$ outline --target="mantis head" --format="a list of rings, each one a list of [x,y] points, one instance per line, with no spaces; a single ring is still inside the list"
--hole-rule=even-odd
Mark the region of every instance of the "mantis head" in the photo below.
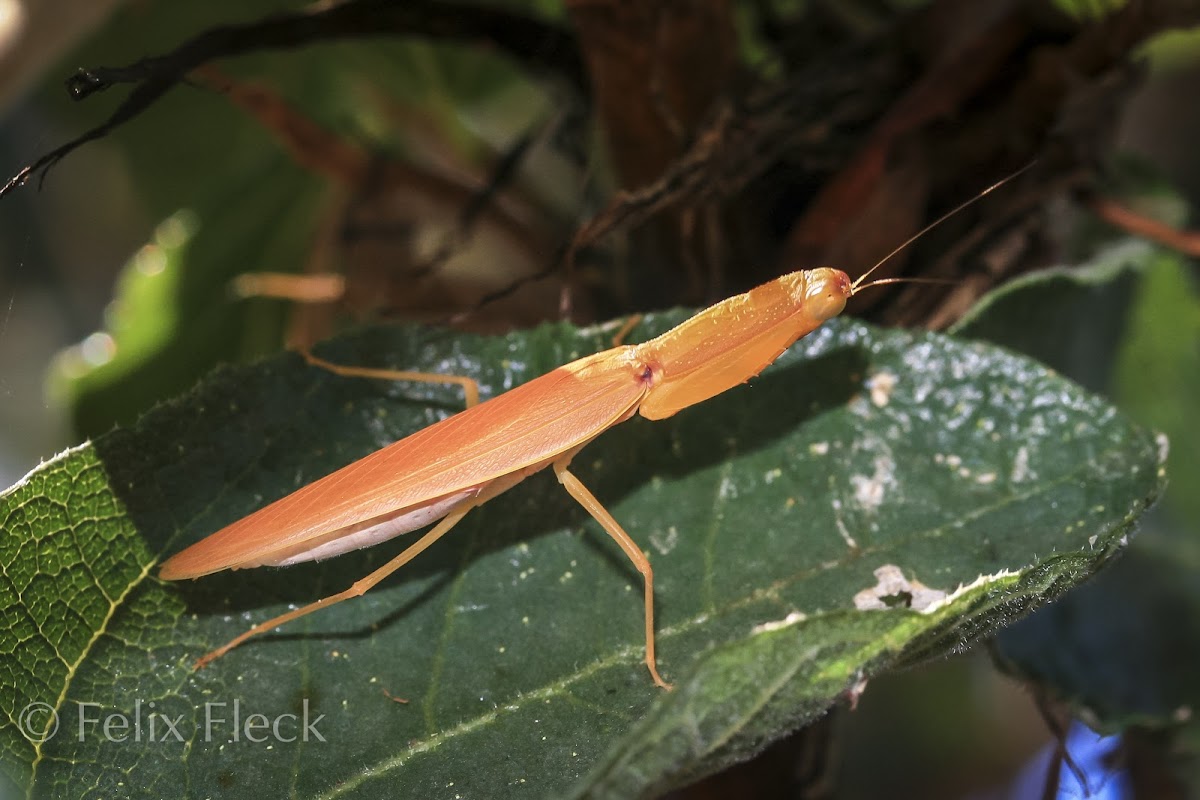
[[[805,271],[806,283],[804,297],[804,312],[817,322],[824,322],[842,313],[848,299],[854,294],[854,288],[848,275],[841,270],[826,267]]]

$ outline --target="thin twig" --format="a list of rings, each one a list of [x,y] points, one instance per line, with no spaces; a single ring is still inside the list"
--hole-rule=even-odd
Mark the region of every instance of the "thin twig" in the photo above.
[[[1181,230],[1139,213],[1112,198],[1089,191],[1084,193],[1082,197],[1084,203],[1099,217],[1106,222],[1131,234],[1152,240],[1192,257],[1200,257],[1200,231]]]
[[[526,15],[513,13],[491,6],[448,0],[348,0],[340,4],[295,13],[271,15],[247,24],[213,27],[193,37],[165,55],[145,58],[125,67],[83,69],[67,81],[67,88],[77,100],[121,83],[134,83],[129,95],[103,123],[47,153],[15,174],[0,190],[0,197],[25,184],[38,171],[43,178],[50,168],[81,145],[101,138],[145,111],[191,71],[212,60],[254,52],[295,48],[323,41],[405,35],[450,41],[488,42],[534,71],[567,79],[581,96],[588,96],[587,76],[573,36],[567,30]]]

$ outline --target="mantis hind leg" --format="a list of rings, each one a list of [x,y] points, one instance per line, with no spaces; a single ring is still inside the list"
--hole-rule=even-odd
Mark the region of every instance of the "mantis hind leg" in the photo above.
[[[432,373],[340,365],[315,356],[305,347],[299,351],[309,364],[326,370],[343,377],[357,377],[390,380],[459,385],[463,389],[467,409],[479,404],[479,384],[471,377]]]
[[[313,612],[336,604],[344,600],[360,596],[417,556],[456,525],[476,503],[472,503],[448,515],[420,539],[384,565],[356,582],[346,590],[293,610],[256,625],[222,646],[198,659],[195,664],[195,669],[200,669],[252,637]]]
[[[234,292],[241,297],[269,297],[288,300],[303,304],[329,303],[341,299],[345,292],[345,277],[334,273],[323,272],[314,274],[250,273],[239,276],[233,283]],[[314,356],[308,347],[312,340],[309,334],[291,342],[309,364],[344,377],[358,377],[388,380],[460,385],[464,390],[466,408],[479,404],[479,387],[475,380],[468,377],[423,372],[359,367],[336,364]]]
[[[262,297],[286,300],[298,303],[329,303],[341,300],[345,293],[346,282],[343,275],[331,272],[301,273],[252,272],[240,275],[234,278],[231,284],[232,291],[240,298]]]
[[[671,684],[664,681],[657,670],[655,648],[653,573],[649,560],[634,541],[589,490],[568,469],[571,452],[569,456],[553,463],[553,468],[559,481],[573,498],[580,503],[617,543],[644,578],[644,596],[646,646],[645,663],[655,684],[665,689],[672,689]]]
[[[611,346],[615,348],[624,344],[626,338],[637,326],[643,319],[644,315],[641,313],[633,313],[626,319],[614,334],[611,341]]]

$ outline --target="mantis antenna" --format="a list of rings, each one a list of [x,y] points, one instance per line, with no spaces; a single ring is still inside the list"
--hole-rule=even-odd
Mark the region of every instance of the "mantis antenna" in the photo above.
[[[1024,173],[1038,162],[1034,160],[984,189],[974,196],[945,213],[906,240],[859,277],[851,286],[851,294],[860,290],[860,284],[876,270],[910,245],[938,226],[991,193]],[[875,281],[861,288],[888,283],[903,282],[942,282],[935,279],[916,279],[912,278],[898,279],[893,278]]]

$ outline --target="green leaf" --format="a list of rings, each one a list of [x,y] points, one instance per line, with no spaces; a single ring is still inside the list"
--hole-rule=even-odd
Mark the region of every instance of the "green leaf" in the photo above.
[[[1193,265],[1177,254],[1159,251],[1149,263],[1144,278],[1133,299],[1128,334],[1119,353],[1114,380],[1114,393],[1123,407],[1143,423],[1167,434],[1171,443],[1170,470],[1173,489],[1167,497],[1166,505],[1176,511],[1179,521],[1190,521],[1193,527],[1200,518],[1200,427],[1196,423],[1196,402],[1200,395],[1200,289],[1193,277]]]
[[[1069,376],[1111,389],[1131,415],[1163,432],[1164,457],[1170,461],[1171,484],[1160,507],[1147,517],[1147,529],[1117,566],[1083,588],[999,635],[998,651],[1006,668],[1049,689],[1095,727],[1114,732],[1135,724],[1174,728],[1194,717],[1190,710],[1200,706],[1194,666],[1200,658],[1200,599],[1196,578],[1200,563],[1196,499],[1200,494],[1200,465],[1194,420],[1195,397],[1200,396],[1200,298],[1188,279],[1188,264],[1176,253],[1128,240],[1078,268],[1039,273],[990,294],[956,330],[966,335],[982,336],[1033,354]],[[1191,720],[1175,749],[1196,753],[1199,727]]]
[[[1025,353],[1097,392],[1107,388],[1140,269],[1154,256],[1154,248],[1137,240],[1125,240],[1100,252],[1091,261],[1079,267],[1061,267],[1024,275],[987,294],[950,329],[956,335],[990,341]]]
[[[444,388],[336,378],[286,356],[215,374],[192,393],[48,463],[0,498],[0,580],[5,620],[0,637],[0,701],[9,723],[0,730],[0,752],[8,779],[38,796],[142,796],[467,797],[647,796],[724,766],[818,716],[866,677],[961,649],[1088,577],[1124,545],[1132,521],[1160,491],[1162,471],[1155,439],[1099,399],[1033,362],[992,347],[835,321],[801,341],[760,379],[661,423],[636,419],[604,434],[575,459],[575,471],[648,552],[655,567],[660,668],[678,687],[668,694],[654,688],[642,663],[640,579],[619,550],[546,474],[538,475],[478,511],[382,587],[240,647],[197,674],[191,660],[283,608],[340,590],[406,545],[402,540],[319,564],[221,574],[178,585],[157,580],[152,563],[297,487],[439,418],[461,402]],[[492,395],[605,345],[606,333],[550,326],[495,340],[415,329],[371,329],[333,343],[323,355],[345,363],[400,366],[476,376]],[[44,708],[24,732],[19,724],[29,703],[43,703],[59,714],[56,735],[41,743],[49,717]],[[642,339],[683,319],[679,313],[654,317],[634,334]],[[176,741],[157,714],[171,719],[184,741]]]

